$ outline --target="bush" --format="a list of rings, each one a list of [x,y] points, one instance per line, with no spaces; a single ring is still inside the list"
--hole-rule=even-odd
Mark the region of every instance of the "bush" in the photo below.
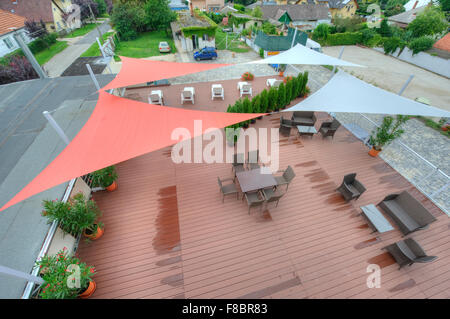
[[[278,92],[276,88],[272,87],[271,87],[268,93],[268,110],[266,111],[270,112],[276,109],[277,109],[278,96]]]
[[[268,91],[265,88],[261,93],[261,105],[260,109],[261,113],[266,113],[268,111],[269,101]]]
[[[24,57],[19,55],[13,56],[6,59],[8,60],[6,65],[0,64],[0,84],[6,84],[14,82],[21,81],[38,78],[39,76],[31,65],[29,61]]]
[[[244,81],[252,81],[254,79],[254,75],[253,74],[249,72],[244,72],[246,73],[242,74],[241,79]]]
[[[105,2],[105,0],[94,0],[97,5],[98,15],[101,16],[107,13],[107,6]]]
[[[288,79],[286,83],[286,91],[285,95],[286,97],[285,106],[289,104],[293,98],[292,92],[293,84],[292,78],[290,79]]]
[[[261,58],[264,58],[264,51],[261,47],[259,50],[259,54]]]
[[[434,35],[442,32],[447,29],[448,25],[443,12],[439,8],[429,7],[422,12],[418,14],[416,18],[409,24],[407,29],[413,32],[412,33],[413,37],[419,37],[429,35]]]
[[[47,49],[53,44],[56,43],[56,40],[58,36],[57,33],[51,33],[39,38],[38,38],[27,45],[32,53],[35,54]]]
[[[423,36],[418,38],[417,38],[410,42],[408,46],[413,52],[413,54],[417,54],[417,53],[431,49],[435,41],[435,40],[429,37]]]
[[[313,32],[312,38],[315,40],[321,39],[326,40],[328,36],[330,33],[330,29],[329,25],[325,23],[322,23],[318,25]]]
[[[400,38],[396,37],[392,37],[390,38],[386,38],[383,42],[383,46],[385,54],[394,53],[397,49],[398,48],[403,49],[405,45],[405,44]]]
[[[139,32],[145,31],[147,27],[147,19],[145,11],[143,7],[134,5],[129,3],[118,2],[113,9],[111,20],[115,28],[119,34],[121,39],[127,41],[125,40],[135,39]]]
[[[330,46],[343,45],[353,45],[362,43],[362,32],[347,32],[345,33],[337,33],[328,35],[327,39],[326,39],[325,43]]]
[[[278,93],[276,107],[275,111],[277,111],[285,107],[287,103],[286,102],[286,87],[284,83],[281,83],[278,87]]]

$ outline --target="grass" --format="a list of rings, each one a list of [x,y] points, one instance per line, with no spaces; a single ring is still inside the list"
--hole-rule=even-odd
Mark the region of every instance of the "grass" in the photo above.
[[[172,37],[166,35],[165,31],[154,31],[150,32],[146,32],[142,33],[135,39],[127,41],[120,41],[116,46],[116,52],[115,60],[120,61],[118,55],[135,58],[143,58],[162,55],[167,53],[160,53],[158,48],[159,42],[167,41],[171,48],[171,53],[175,53],[176,49]],[[97,43],[94,43],[90,48],[81,55],[82,57],[93,56],[102,56]],[[113,32],[103,34],[103,40],[105,40]]]
[[[250,49],[246,44],[239,41],[238,39],[238,35],[232,33],[228,33],[228,49],[226,46],[227,43],[226,38],[226,33],[224,32],[219,28],[216,29],[215,40],[216,46],[218,50],[229,50],[233,52],[240,53],[248,52]],[[232,40],[236,40],[234,41],[232,43]]]
[[[73,31],[64,37],[67,38],[72,38],[82,36],[88,33],[94,29],[97,25],[96,23],[88,23],[90,24],[86,24],[80,28]]]
[[[52,45],[47,49],[35,54],[35,57],[38,63],[41,65],[45,64],[47,62],[54,56],[68,47],[68,46],[67,42],[63,41],[58,41]]]
[[[444,122],[438,123],[428,118],[420,116],[415,117],[422,122],[427,126],[441,133],[441,134],[450,138],[450,131],[443,131],[442,128],[443,124],[444,126]]]

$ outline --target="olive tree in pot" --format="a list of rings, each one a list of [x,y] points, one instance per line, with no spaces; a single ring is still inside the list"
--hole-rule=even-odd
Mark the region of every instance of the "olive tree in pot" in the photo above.
[[[401,115],[397,115],[396,120],[391,116],[387,116],[383,118],[382,124],[374,131],[370,137],[369,142],[372,146],[372,148],[369,152],[369,155],[376,157],[383,147],[389,144],[404,133],[404,130],[399,127],[411,118],[409,116]]]
[[[117,184],[116,180],[118,177],[117,172],[116,174],[115,166],[111,166],[107,167],[91,173],[92,183],[92,187],[101,187],[105,188],[107,191],[113,191],[117,188]]]

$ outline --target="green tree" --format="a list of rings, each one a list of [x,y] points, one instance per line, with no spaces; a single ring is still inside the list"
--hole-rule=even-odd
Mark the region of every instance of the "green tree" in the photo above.
[[[286,87],[284,83],[281,83],[278,88],[278,91],[277,104],[276,110],[280,109],[286,106]]]
[[[101,16],[105,14],[106,14],[107,10],[107,6],[104,0],[94,0],[97,4],[98,15]]]
[[[139,32],[145,31],[147,27],[147,22],[146,13],[143,6],[134,5],[132,2],[117,2],[114,6],[112,13],[111,20],[114,27],[118,32],[122,40],[127,40],[136,38]]]
[[[324,23],[320,23],[315,29],[313,33],[313,38],[316,39],[321,39],[326,40],[330,32],[330,28],[328,24]]]
[[[285,106],[289,104],[293,98],[291,97],[293,97],[292,93],[293,83],[292,79],[288,79],[286,83],[286,97]]]
[[[439,4],[440,4],[442,10],[446,12],[450,11],[450,0],[439,0]]]
[[[445,19],[445,15],[439,8],[435,7],[431,7],[426,9],[422,12],[409,24],[407,29],[413,32],[412,33],[413,37],[419,37],[429,35],[431,36],[443,32],[449,26]]]
[[[271,87],[268,93],[268,111],[270,112],[276,109],[277,109],[278,93],[277,89],[273,87]]]
[[[256,95],[252,100],[252,113],[262,113],[261,110],[261,99],[260,95]]]
[[[261,103],[260,112],[262,113],[266,113],[268,110],[269,103],[268,92],[265,88],[261,93],[260,95],[261,97]]]
[[[411,41],[408,46],[413,52],[413,54],[417,54],[417,53],[431,49],[435,41],[435,40],[431,38],[426,36],[422,36]]]
[[[379,27],[378,31],[382,37],[388,37],[392,36],[392,31],[388,23],[387,19],[383,19],[380,24],[380,29]]]
[[[169,0],[150,0],[145,4],[145,9],[147,16],[148,25],[151,30],[164,30],[169,37],[169,33],[168,31],[170,27],[170,23],[176,20],[177,16],[175,12],[170,9],[169,4]]]

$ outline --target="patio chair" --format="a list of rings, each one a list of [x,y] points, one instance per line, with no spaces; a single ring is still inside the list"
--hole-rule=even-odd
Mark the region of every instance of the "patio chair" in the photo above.
[[[222,98],[223,101],[224,99],[224,90],[221,84],[212,84],[211,91],[212,97],[212,101],[213,99],[218,97]]]
[[[250,211],[251,207],[255,207],[260,206],[260,211],[262,211],[263,203],[264,205],[265,200],[262,194],[258,191],[254,192],[247,192],[243,195],[246,199],[248,206],[248,214],[250,214]]]
[[[238,154],[234,154],[233,157],[232,169],[236,166],[243,166],[243,165],[245,162],[245,154],[243,153],[236,153]]]
[[[233,179],[234,178],[229,178],[223,179],[221,180],[218,176],[218,182],[220,189],[220,191],[223,195],[223,203],[224,201],[225,195],[237,194],[236,195],[238,200],[239,198],[239,192],[236,186],[233,182],[230,184],[226,184],[225,186],[223,182],[228,181],[233,181]]]
[[[290,120],[284,119],[283,116],[281,116],[280,121],[280,126],[279,131],[281,135],[286,136],[290,136],[291,130],[292,126],[293,128],[292,121]]]
[[[262,194],[263,194],[266,201],[266,207],[271,202],[276,202],[276,206],[274,207],[277,207],[280,199],[285,195],[285,192],[281,192],[281,191],[272,187],[270,188],[266,188],[262,190]]]
[[[181,93],[181,104],[182,104],[186,101],[191,101],[193,105],[194,103],[195,90],[194,87],[185,87]]]
[[[233,166],[234,174],[233,182],[235,182],[235,181],[237,177],[237,173],[244,171],[245,171],[244,165],[242,164],[238,165]]]
[[[346,201],[347,202],[353,199],[357,200],[366,190],[362,183],[359,182],[356,178],[356,173],[351,173],[353,174],[349,174],[345,175],[342,183],[336,190],[341,193]]]
[[[313,111],[295,111],[294,113],[293,111],[292,119],[293,125],[298,126],[314,126],[315,123],[317,119],[316,118]]]
[[[149,104],[156,104],[163,105],[163,92],[160,90],[152,90],[148,98]]]
[[[408,239],[401,241],[395,243],[382,248],[388,251],[394,258],[399,265],[399,269],[406,265],[410,266],[415,263],[428,263],[433,261],[437,259],[437,256],[428,256],[420,245],[412,238],[408,238]]]
[[[266,80],[266,85],[269,87],[277,87],[282,83],[284,82],[282,80],[278,80],[274,78],[271,78]]]
[[[260,165],[258,164],[259,160],[259,150],[255,150],[257,151],[249,151],[248,154],[247,163],[247,167],[251,170],[260,168]]]
[[[277,188],[281,185],[287,185],[286,190],[287,192],[289,185],[296,175],[293,170],[291,166],[288,166],[286,170],[282,170],[278,172],[283,172],[282,176],[274,176],[275,179],[277,183]]]
[[[335,118],[332,122],[323,122],[320,127],[319,131],[322,135],[323,138],[330,136],[334,139],[334,135],[338,128],[339,128],[340,124]]]
[[[395,221],[403,235],[405,236],[415,231],[427,228],[430,223],[436,221],[436,218],[416,199],[412,195],[406,191],[399,194],[391,194],[385,197],[378,205]]]
[[[252,89],[251,84],[250,84],[247,82],[238,82],[238,88],[240,92],[240,97],[242,97],[244,95],[248,95],[252,96]]]

